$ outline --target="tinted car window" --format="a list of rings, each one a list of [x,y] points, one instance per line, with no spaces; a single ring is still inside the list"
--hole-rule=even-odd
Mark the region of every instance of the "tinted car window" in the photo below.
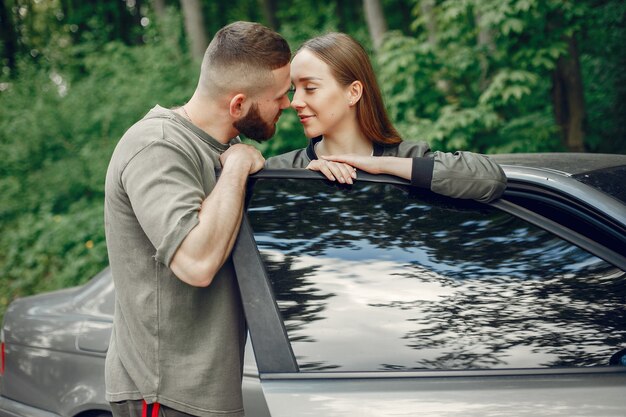
[[[513,368],[605,366],[613,353],[621,349],[626,340],[626,278],[624,272],[572,245],[532,225],[489,206],[421,193],[414,195],[392,185],[359,182],[349,189],[330,186],[321,181],[287,181],[259,180],[249,207],[251,223],[299,366],[302,371],[338,370],[347,371]]]

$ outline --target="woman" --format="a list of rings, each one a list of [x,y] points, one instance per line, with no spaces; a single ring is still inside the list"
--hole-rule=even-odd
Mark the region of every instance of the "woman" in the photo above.
[[[468,152],[447,153],[430,151],[429,145],[424,142],[404,142],[390,122],[383,104],[382,96],[366,51],[357,41],[344,33],[330,33],[309,40],[298,49],[291,63],[291,78],[294,89],[294,94],[291,107],[297,111],[306,136],[311,139],[308,147],[270,158],[266,162],[266,168],[305,168],[322,172],[328,179],[350,184],[357,178],[355,168],[374,174],[386,173],[411,180],[412,185],[426,188],[449,197],[468,198],[486,202],[501,196],[506,184],[506,178],[500,167],[485,156]]]

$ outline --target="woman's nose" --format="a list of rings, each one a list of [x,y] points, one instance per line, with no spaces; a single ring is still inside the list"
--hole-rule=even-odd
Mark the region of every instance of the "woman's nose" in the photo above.
[[[291,107],[296,110],[301,109],[306,105],[298,98],[294,95],[294,96],[291,102]]]
[[[291,107],[296,110],[302,109],[305,105],[304,101],[301,98],[301,91],[298,90],[300,89],[294,89],[292,98],[291,99]]]

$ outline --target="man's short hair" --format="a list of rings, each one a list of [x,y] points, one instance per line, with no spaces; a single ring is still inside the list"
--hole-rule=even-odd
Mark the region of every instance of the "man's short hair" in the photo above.
[[[206,50],[202,63],[199,87],[205,94],[222,94],[234,91],[241,91],[252,95],[268,87],[273,81],[271,71],[289,64],[291,52],[288,44],[282,36],[270,29],[258,23],[238,21],[225,26],[217,32]]]

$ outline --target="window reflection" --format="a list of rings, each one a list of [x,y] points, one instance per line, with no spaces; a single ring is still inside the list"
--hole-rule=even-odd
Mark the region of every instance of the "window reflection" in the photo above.
[[[377,370],[466,369],[607,365],[611,355],[626,343],[626,274],[592,255],[521,220],[487,206],[432,196],[412,196],[394,186],[359,183],[349,189],[332,187],[320,181],[277,182],[265,180],[256,185],[249,212],[258,245],[267,268],[298,364],[302,370]]]

